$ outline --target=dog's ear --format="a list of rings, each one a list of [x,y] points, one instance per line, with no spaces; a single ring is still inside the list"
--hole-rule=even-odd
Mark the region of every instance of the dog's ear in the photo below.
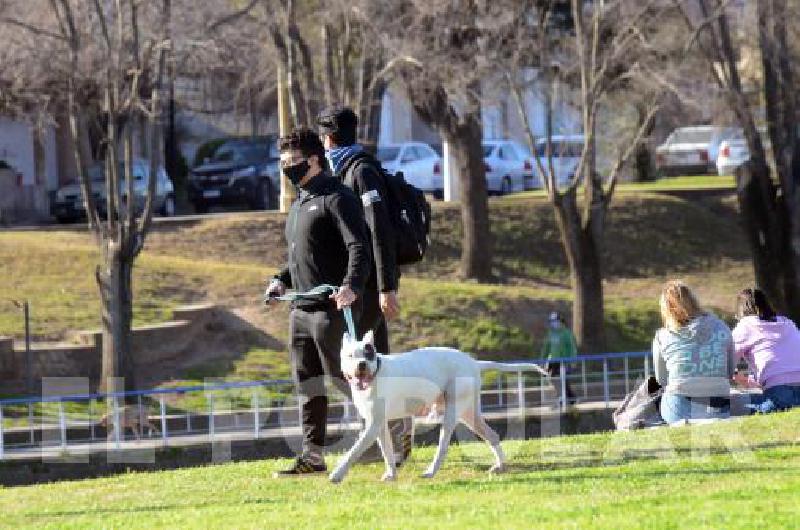
[[[376,352],[374,346],[370,343],[369,342],[365,344],[364,349],[365,358],[369,361],[374,361],[376,356]]]
[[[374,334],[372,330],[369,330],[363,337],[362,341],[367,344],[373,345],[374,347]]]

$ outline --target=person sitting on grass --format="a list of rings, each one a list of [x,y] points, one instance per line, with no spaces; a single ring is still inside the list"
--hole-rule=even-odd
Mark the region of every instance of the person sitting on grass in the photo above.
[[[767,413],[800,405],[800,332],[793,321],[776,313],[766,296],[761,290],[749,288],[741,291],[737,297],[736,315],[738,322],[733,332],[736,360],[744,358],[754,373],[754,383],[751,385],[745,375],[738,375],[733,379],[742,386],[760,386],[763,390],[763,397],[754,399],[752,405],[755,412]]]
[[[660,299],[660,309],[664,327],[656,332],[652,347],[656,378],[664,389],[660,407],[662,417],[669,424],[691,419],[725,418],[729,416],[730,406],[730,380],[733,374],[733,343],[731,333],[727,325],[715,316],[703,310],[689,287],[681,281],[676,280],[665,283]]]

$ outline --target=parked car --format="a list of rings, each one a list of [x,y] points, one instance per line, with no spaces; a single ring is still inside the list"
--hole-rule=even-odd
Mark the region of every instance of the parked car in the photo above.
[[[60,223],[74,222],[86,217],[86,212],[80,182],[74,181],[57,189],[54,199],[50,202],[50,213]],[[105,175],[102,164],[90,166],[87,171],[91,190],[99,212],[105,218]]]
[[[716,161],[717,173],[720,175],[730,175],[734,174],[735,170],[750,159],[749,147],[746,140],[743,135],[721,142],[718,155]],[[769,162],[772,160],[771,151],[771,142],[765,127],[759,127],[758,131],[761,137],[761,141]]]
[[[224,204],[245,204],[253,209],[271,209],[277,206],[280,190],[279,154],[275,136],[253,139],[232,138],[217,147],[212,156],[190,172],[188,189],[189,199],[198,213],[206,212],[210,206]]]
[[[664,143],[656,148],[656,168],[663,175],[712,174],[717,172],[716,163],[721,142],[725,140],[742,136],[741,129],[726,127],[704,126],[678,128],[673,131]]]
[[[154,199],[154,211],[163,216],[170,217],[175,215],[175,198],[173,185],[163,166],[158,166],[157,171],[156,185]],[[132,164],[133,188],[135,200],[135,209],[138,215],[144,211],[149,183],[150,167],[150,161],[142,159],[135,159]],[[121,179],[120,183],[122,200],[127,201],[127,187],[125,181]],[[120,169],[120,176],[125,174],[123,165]]]
[[[407,142],[395,144],[387,144],[379,146],[377,150],[377,158],[388,172],[402,172],[407,182],[426,192],[432,193],[437,197],[441,197],[443,193],[442,160],[440,155],[430,146],[421,142]]]
[[[577,169],[584,146],[586,140],[582,134],[574,134],[570,135],[554,135],[550,137],[552,163],[556,186],[566,186],[573,178]],[[547,138],[541,138],[536,141],[536,154],[545,170],[549,171],[549,163],[547,157]],[[539,182],[543,185],[545,175],[538,175]]]
[[[735,139],[724,140],[720,145],[719,153],[716,162],[717,171],[718,175],[732,175],[738,167],[749,160],[750,156],[748,145],[744,138],[733,138]]]
[[[530,154],[519,144],[510,140],[486,140],[482,142],[485,167],[486,171],[487,187],[490,194],[498,194],[503,195],[518,191],[523,191],[529,187],[533,187],[533,162]]]
[[[86,217],[86,213],[80,182],[72,182],[58,189],[50,206],[51,215],[55,217],[58,222],[64,223],[77,221]],[[158,168],[157,173],[155,201],[155,211],[162,216],[175,216],[175,197],[172,183],[163,167]],[[87,170],[90,186],[100,217],[104,219],[107,215],[106,182],[104,165],[100,163],[90,166]],[[148,182],[150,171],[150,162],[144,159],[135,159],[132,166],[135,202],[137,215],[143,211],[146,199]],[[122,200],[126,201],[127,187],[124,179],[125,169],[121,163],[119,170],[120,180],[120,193]]]

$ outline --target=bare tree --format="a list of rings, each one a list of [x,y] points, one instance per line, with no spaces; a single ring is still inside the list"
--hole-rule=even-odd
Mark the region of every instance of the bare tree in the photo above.
[[[563,2],[547,0],[528,6],[529,10],[514,17],[523,27],[517,32],[530,36],[527,44],[508,56],[511,64],[507,77],[531,147],[550,202],[553,206],[562,243],[569,267],[573,293],[573,324],[580,347],[585,351],[601,351],[605,346],[603,294],[603,236],[609,208],[622,167],[642,141],[658,108],[662,90],[655,84],[646,82],[642,65],[654,55],[646,36],[661,12],[652,1],[641,3],[620,0],[588,3],[572,0],[567,17],[554,20],[553,15],[564,13]],[[574,89],[577,109],[580,113],[584,140],[577,169],[565,185],[559,185],[553,163],[553,101],[557,92]],[[622,90],[646,110],[623,142],[617,143],[605,176],[598,169],[598,120],[607,115],[611,95]],[[545,106],[544,157],[537,153],[536,136],[528,118],[523,95],[525,84],[520,74],[520,67],[536,68],[535,86],[543,92]],[[602,132],[609,132],[608,123],[602,123]]]
[[[732,29],[729,13],[731,1],[723,0],[674,0],[692,34],[686,45],[687,50],[698,49],[727,103],[742,128],[748,145],[750,160],[736,175],[739,204],[752,251],[756,282],[782,311],[786,312],[796,321],[800,321],[800,193],[800,147],[796,128],[798,108],[794,73],[795,55],[787,29],[798,21],[797,6],[791,6],[784,0],[757,0],[755,18],[740,18],[739,34]],[[739,59],[748,46],[747,40],[736,35],[750,35],[760,59],[761,71],[755,93],[745,85]],[[776,174],[773,178],[764,143],[758,129],[761,100],[766,118],[767,133],[774,156]]]
[[[358,9],[364,20],[372,25],[375,42],[381,43],[387,58],[386,66],[379,72],[379,79],[396,80],[406,91],[412,106],[421,118],[435,128],[452,148],[458,168],[463,232],[460,272],[462,277],[486,281],[492,279],[492,256],[485,171],[482,153],[481,89],[483,81],[492,70],[492,65],[486,60],[489,49],[495,45],[490,22],[496,13],[489,4],[472,0],[461,2],[431,2],[411,1],[377,5],[363,1]]]
[[[365,143],[376,144],[380,119],[380,102],[386,85],[375,76],[382,66],[382,49],[371,44],[372,32],[350,3],[344,0],[332,0],[323,6],[316,6],[291,0],[251,0],[237,10],[229,5],[209,16],[208,31],[224,39],[220,33],[235,26],[237,35],[245,35],[252,41],[266,43],[261,52],[267,61],[277,62],[286,73],[289,93],[289,107],[292,123],[296,125],[312,125],[322,105],[337,103],[351,106],[361,117],[360,137]]]
[[[171,0],[115,0],[111,2],[75,2],[71,0],[50,0],[21,4],[2,20],[8,29],[12,27],[45,42],[51,54],[38,67],[40,76],[27,79],[40,89],[40,97],[62,102],[68,115],[76,162],[90,229],[101,251],[102,263],[96,267],[96,276],[102,300],[102,383],[107,390],[119,390],[116,377],[124,377],[126,388],[135,386],[135,369],[131,341],[132,303],[132,273],[135,260],[141,251],[150,226],[155,204],[154,198],[160,151],[161,91],[165,63],[170,44]],[[86,135],[86,114],[99,114],[102,125],[101,141],[106,171],[106,220],[101,219],[98,198],[94,195],[87,169],[89,163],[81,146]],[[149,179],[143,208],[137,208],[132,175],[134,136],[140,123],[148,123],[151,157]],[[54,65],[56,70],[48,76],[43,73]],[[37,73],[33,68],[21,75]],[[155,27],[155,31],[145,31],[144,27]]]

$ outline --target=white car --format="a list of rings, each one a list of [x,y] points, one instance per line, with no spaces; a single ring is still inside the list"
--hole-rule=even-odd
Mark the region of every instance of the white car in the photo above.
[[[732,175],[738,167],[750,159],[750,155],[748,146],[746,140],[742,138],[737,138],[723,141],[720,145],[719,154],[716,160],[717,171],[718,175]]]
[[[503,195],[514,192],[521,191],[534,187],[533,176],[533,165],[532,158],[525,148],[516,142],[509,140],[486,140],[482,142],[487,184],[487,188],[490,194],[498,194]]]
[[[678,128],[672,132],[664,143],[656,148],[656,169],[664,175],[708,174],[716,172],[716,162],[722,141],[743,136],[740,128],[704,126]]]
[[[158,166],[154,201],[154,211],[166,217],[174,216],[176,211],[173,185],[163,166]],[[132,166],[133,185],[136,209],[139,213],[143,212],[147,194],[148,179],[150,172],[150,161],[142,159],[134,159]],[[123,179],[120,184],[123,202],[127,197],[127,186]],[[124,176],[124,168],[120,167],[120,177]]]
[[[575,175],[586,140],[582,134],[572,134],[570,135],[553,135],[550,140],[551,146],[551,156],[556,185],[560,187],[567,185]],[[547,157],[547,138],[541,138],[536,141],[536,153],[545,171],[549,171],[549,163]],[[539,175],[539,181],[543,183],[544,175]]]
[[[51,204],[51,213],[60,223],[72,222],[85,218],[86,214],[81,188],[77,181],[63,186],[58,189]],[[159,166],[157,171],[156,192],[154,197],[155,207],[155,212],[163,216],[170,217],[175,215],[175,198],[173,186],[163,166]],[[149,161],[142,159],[135,159],[132,167],[135,202],[137,214],[143,212],[147,191],[148,177],[150,170]],[[101,219],[106,217],[106,182],[104,165],[99,163],[89,167],[87,171],[92,192]],[[127,185],[123,179],[124,173],[124,166],[121,162],[119,169],[121,197],[126,201]]]
[[[721,142],[718,155],[716,159],[717,175],[733,175],[736,169],[750,159],[749,147],[746,140],[743,135]],[[761,137],[761,142],[768,160],[771,160],[771,142],[765,127],[759,127],[758,131]]]
[[[384,169],[392,173],[402,172],[406,181],[423,191],[431,193],[441,198],[444,189],[442,171],[442,158],[430,145],[420,142],[404,142],[404,143],[380,145],[377,150],[377,157]]]

